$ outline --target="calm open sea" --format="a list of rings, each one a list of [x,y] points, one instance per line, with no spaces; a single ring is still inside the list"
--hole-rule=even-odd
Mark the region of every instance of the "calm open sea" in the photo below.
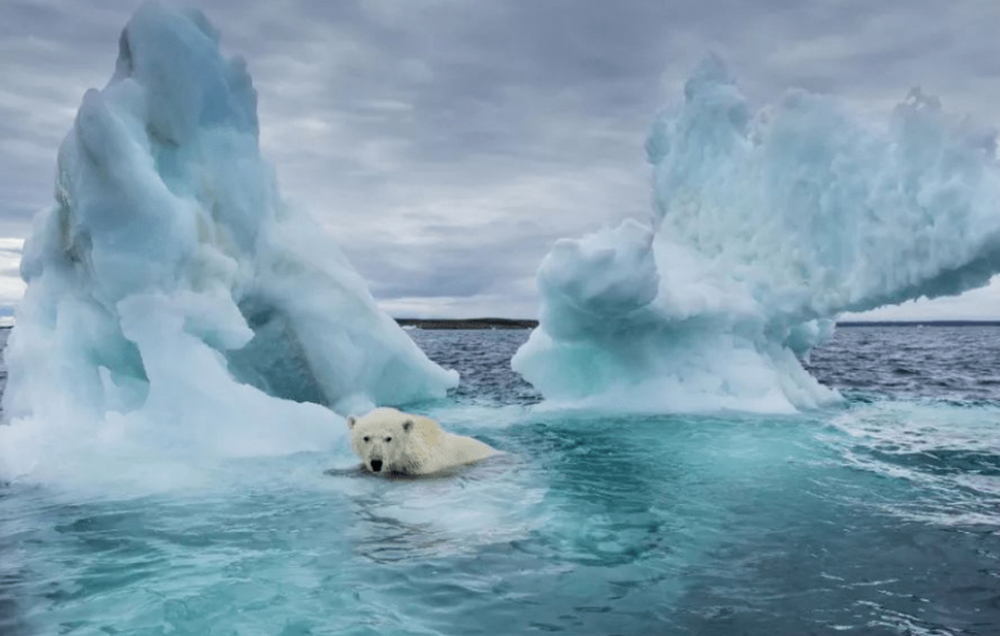
[[[451,399],[422,407],[456,432],[476,435],[508,453],[448,479],[390,481],[347,474],[323,475],[329,459],[320,454],[224,461],[212,467],[210,485],[131,496],[74,495],[24,481],[0,486],[0,634],[260,635],[379,634],[790,634],[1000,634],[1000,328],[996,327],[840,328],[832,342],[814,353],[810,367],[821,380],[842,390],[848,401],[836,408],[782,417],[747,415],[615,417],[533,411],[539,397],[509,369],[510,357],[527,336],[527,331],[410,331],[415,340],[439,363],[459,370],[464,382]]]

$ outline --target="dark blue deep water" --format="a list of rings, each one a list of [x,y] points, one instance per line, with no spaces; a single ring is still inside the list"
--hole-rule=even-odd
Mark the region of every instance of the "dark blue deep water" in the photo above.
[[[839,407],[792,416],[747,415],[620,417],[546,412],[533,408],[539,397],[508,368],[511,355],[527,336],[525,331],[411,331],[414,338],[435,361],[461,371],[463,384],[448,401],[415,406],[457,432],[476,435],[508,453],[447,479],[389,481],[343,473],[323,475],[329,459],[315,454],[222,462],[210,468],[208,485],[134,495],[66,492],[22,482],[0,486],[0,634],[268,635],[371,634],[882,634],[917,635],[1000,634],[1000,327],[855,328],[844,328],[809,361],[813,373],[847,397]]]

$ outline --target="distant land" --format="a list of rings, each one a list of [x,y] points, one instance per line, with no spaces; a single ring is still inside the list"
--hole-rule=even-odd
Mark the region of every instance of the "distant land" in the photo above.
[[[411,326],[423,329],[520,329],[533,329],[538,325],[538,321],[529,319],[482,318],[466,319],[432,319],[396,318],[397,323],[402,326]]]
[[[413,318],[394,318],[400,326],[432,330],[514,329],[533,329],[538,326],[538,321],[533,319],[482,318],[466,319],[435,319]],[[1000,320],[993,321],[975,320],[914,320],[912,321],[845,321],[836,323],[838,328],[866,327],[974,327],[979,326],[1000,327]],[[0,331],[9,330],[13,325],[0,323]]]
[[[482,318],[468,319],[438,319],[396,318],[397,323],[403,326],[411,326],[423,329],[532,329],[538,326],[538,320],[528,319]],[[837,327],[849,328],[854,327],[956,327],[979,326],[1000,326],[1000,320],[994,321],[972,320],[914,320],[910,321],[845,321],[837,323]]]
[[[956,327],[981,326],[1000,326],[1000,320],[993,321],[979,320],[911,320],[909,321],[847,321],[837,322],[837,327],[842,327],[846,328],[855,327]]]

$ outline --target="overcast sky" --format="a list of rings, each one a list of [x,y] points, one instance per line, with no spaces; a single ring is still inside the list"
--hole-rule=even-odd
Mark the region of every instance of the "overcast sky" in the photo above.
[[[557,237],[573,237],[630,216],[645,220],[649,215],[649,173],[642,143],[658,109],[678,99],[685,76],[711,51],[725,59],[748,97],[761,106],[793,86],[833,95],[861,113],[881,118],[916,85],[941,98],[946,109],[1000,125],[1000,3],[995,0],[479,0],[273,0],[258,2],[194,1],[222,33],[224,50],[246,58],[258,92],[263,154],[275,165],[284,197],[320,218],[364,277],[384,308],[397,316],[536,316],[534,271]],[[17,265],[10,247],[28,234],[33,212],[50,204],[56,153],[86,89],[105,85],[114,68],[119,32],[140,2],[133,0],[0,0],[0,305],[9,304],[23,288],[9,278]],[[959,298],[892,308],[874,316],[890,318],[1000,318],[1000,284]]]

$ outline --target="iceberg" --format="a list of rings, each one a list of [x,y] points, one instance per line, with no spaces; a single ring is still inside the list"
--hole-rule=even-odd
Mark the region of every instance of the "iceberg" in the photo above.
[[[27,287],[6,352],[9,380],[2,404],[7,426],[0,426],[0,474],[41,459],[24,450],[33,444],[39,455],[109,437],[133,442],[147,434],[155,445],[205,445],[224,453],[280,452],[324,446],[341,434],[341,415],[374,407],[440,397],[458,383],[458,374],[434,365],[389,316],[379,310],[365,283],[316,220],[281,201],[272,169],[260,156],[255,91],[243,59],[225,59],[219,52],[220,35],[200,12],[147,3],[141,6],[122,32],[115,71],[105,88],[86,92],[73,126],[59,149],[54,206],[39,213],[23,251],[20,270]]]
[[[952,295],[985,285],[1000,268],[1000,170],[995,159],[996,131],[944,113],[938,100],[915,89],[893,110],[887,126],[878,127],[855,118],[832,98],[792,89],[775,105],[754,111],[721,61],[710,57],[685,84],[683,103],[656,117],[645,147],[653,170],[653,211],[649,225],[633,220],[580,238],[559,240],[541,264],[536,278],[542,299],[540,324],[512,360],[512,367],[541,392],[550,406],[650,412],[724,410],[787,412],[835,403],[841,396],[818,383],[802,366],[811,349],[829,338],[839,313],[863,311],[912,299]]]

